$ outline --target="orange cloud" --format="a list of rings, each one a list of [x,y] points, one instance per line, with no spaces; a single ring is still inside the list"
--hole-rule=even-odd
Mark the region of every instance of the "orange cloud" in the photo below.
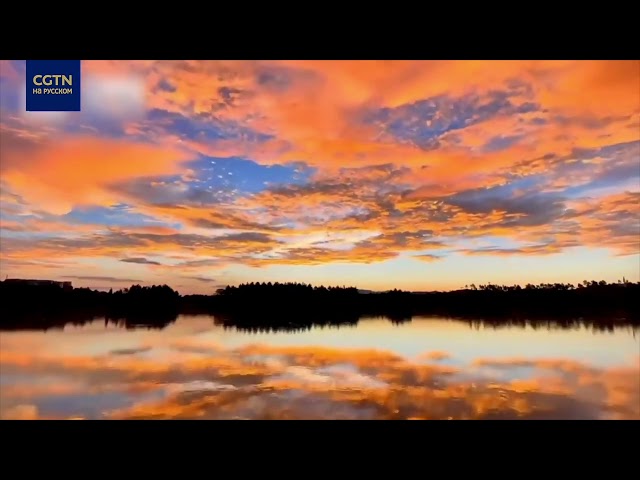
[[[3,160],[1,165],[2,179],[17,193],[43,210],[61,214],[69,211],[74,205],[91,204],[103,205],[119,201],[105,188],[112,183],[125,180],[133,176],[145,176],[176,173],[180,172],[180,162],[189,158],[186,152],[173,146],[136,143],[120,140],[109,140],[86,137],[73,137],[49,138],[41,142],[18,148],[14,139],[10,137],[1,142],[0,152]]]

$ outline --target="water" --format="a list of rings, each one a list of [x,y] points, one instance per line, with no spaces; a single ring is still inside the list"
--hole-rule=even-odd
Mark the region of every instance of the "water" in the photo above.
[[[506,326],[501,327],[436,318],[418,318],[399,324],[383,319],[362,319],[356,326],[316,327],[307,330],[250,332],[216,324],[212,316],[182,316],[164,329],[129,329],[102,321],[45,331],[0,331],[0,416],[4,419],[473,419],[640,419],[640,338],[637,328],[623,327],[603,331],[582,325],[571,328]]]

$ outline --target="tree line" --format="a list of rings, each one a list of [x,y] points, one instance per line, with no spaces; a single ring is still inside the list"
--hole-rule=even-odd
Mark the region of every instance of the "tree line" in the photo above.
[[[395,289],[384,292],[365,293],[353,286],[314,286],[304,283],[254,282],[221,288],[209,295],[182,295],[167,285],[142,286],[138,284],[114,291],[101,291],[84,288],[63,289],[55,285],[31,285],[4,281],[0,282],[3,315],[0,320],[0,328],[30,322],[46,322],[53,318],[81,319],[102,317],[142,324],[165,324],[173,320],[181,313],[205,313],[215,315],[224,322],[252,327],[286,325],[303,326],[316,322],[331,324],[355,324],[361,316],[384,316],[400,323],[418,315],[433,315],[476,318],[520,319],[535,318],[594,318],[603,323],[620,322],[640,325],[640,311],[635,300],[640,292],[640,283],[623,279],[617,282],[585,281],[575,285],[568,283],[549,283],[518,285],[469,285],[454,291],[411,292]]]

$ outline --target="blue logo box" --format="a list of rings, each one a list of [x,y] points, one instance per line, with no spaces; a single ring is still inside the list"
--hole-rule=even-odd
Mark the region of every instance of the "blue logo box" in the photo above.
[[[26,60],[26,111],[55,111],[60,112],[81,110],[81,60]]]

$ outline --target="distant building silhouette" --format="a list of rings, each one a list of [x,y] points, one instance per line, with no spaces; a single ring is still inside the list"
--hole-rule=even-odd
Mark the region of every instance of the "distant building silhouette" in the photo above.
[[[11,279],[7,278],[4,283],[11,284],[15,284],[37,286],[57,286],[65,290],[73,290],[72,283],[73,282],[67,281],[41,280],[42,279]]]

